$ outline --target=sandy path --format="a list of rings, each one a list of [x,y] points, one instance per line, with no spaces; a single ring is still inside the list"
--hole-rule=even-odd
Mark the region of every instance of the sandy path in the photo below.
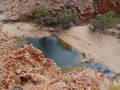
[[[37,37],[41,38],[42,37],[49,36],[50,34],[50,33],[43,31],[42,31],[38,28],[37,28],[35,24],[31,23],[27,23],[19,22],[17,23],[11,23],[3,24],[2,28],[1,26],[1,31],[6,33],[7,35],[12,36],[23,36],[24,35],[26,37]]]
[[[87,25],[83,26],[80,26],[71,28],[71,29],[58,34],[57,36],[63,40],[70,44],[76,49],[80,52],[83,52],[88,53],[94,57],[96,61],[101,63],[105,65],[109,68],[117,73],[120,73],[120,44],[119,40],[114,38],[115,37],[105,35],[98,33],[93,33],[89,32]],[[6,33],[11,36],[20,35],[25,35],[27,37],[37,37],[41,38],[42,37],[49,36],[50,34],[50,33],[43,31],[37,30],[39,29],[35,27],[34,24],[24,23],[7,23],[9,24],[4,24],[0,30]]]

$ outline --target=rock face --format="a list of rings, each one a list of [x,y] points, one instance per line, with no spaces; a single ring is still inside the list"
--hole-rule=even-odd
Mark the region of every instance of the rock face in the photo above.
[[[8,36],[0,31],[0,57],[3,55],[7,54],[8,52],[14,50],[15,49],[14,46],[13,41],[14,43],[14,39]]]
[[[105,13],[109,11],[114,11],[116,13],[120,13],[120,0],[94,0],[94,2],[95,2],[97,6],[96,7],[98,13]]]
[[[100,72],[94,70],[88,69],[85,70],[81,72],[71,72],[66,75],[70,78],[71,78],[72,81],[69,83],[67,85],[68,90],[74,90],[72,89],[79,90],[107,90],[109,86],[113,84],[112,81],[112,79]]]
[[[40,51],[31,46],[26,46],[23,48],[21,48],[17,50],[15,50],[6,56],[2,57],[2,59],[0,61],[0,68],[1,72],[3,72],[0,76],[2,77],[1,80],[1,86],[5,88],[10,88],[12,86],[16,85],[20,85],[25,86],[24,89],[26,90],[27,86],[29,86],[33,85],[34,88],[35,86],[41,90],[47,90],[47,88],[48,86],[57,82],[61,80],[61,73],[60,68],[56,66],[56,65],[52,60],[45,58],[42,52],[43,51]],[[32,90],[35,90],[33,87]]]
[[[94,16],[97,13],[105,13],[109,11],[114,11],[115,13],[119,13],[120,11],[120,1],[118,0],[57,0],[59,1],[53,0],[6,0],[0,3],[0,12],[3,14],[0,16],[0,20],[17,20],[19,19],[19,15],[22,14],[30,16],[30,11],[35,7],[39,5],[43,5],[47,7],[51,13],[52,15],[56,15],[57,12],[61,10],[65,7],[69,8],[74,10],[74,9],[78,11],[79,17],[82,20],[87,20]]]
[[[31,10],[35,7],[39,5],[43,5],[47,7],[52,14],[53,15],[55,15],[57,12],[58,11],[62,10],[66,5],[69,8],[78,10],[80,18],[82,19],[91,18],[89,17],[93,16],[94,11],[93,4],[93,0],[58,0],[59,2],[54,1],[56,0],[31,0],[33,1],[29,0],[8,0],[4,1],[4,2],[0,4],[0,11],[4,14],[3,19],[10,20],[18,20],[20,14],[22,14],[29,15]]]

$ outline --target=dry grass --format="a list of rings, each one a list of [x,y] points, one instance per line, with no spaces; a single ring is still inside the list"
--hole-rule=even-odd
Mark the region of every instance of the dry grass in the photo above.
[[[120,90],[120,85],[115,85],[117,86],[110,86],[108,90]]]

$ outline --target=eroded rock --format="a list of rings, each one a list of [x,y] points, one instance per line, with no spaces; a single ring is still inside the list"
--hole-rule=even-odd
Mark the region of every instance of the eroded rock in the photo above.
[[[112,80],[113,79],[100,72],[95,70],[88,69],[84,70],[81,72],[71,72],[66,75],[70,77],[72,81],[67,84],[67,86],[68,90],[73,90],[71,89],[80,90],[107,90],[109,86],[113,84]]]
[[[4,72],[2,74],[2,80],[1,80],[3,88],[8,88],[15,85],[24,85],[28,83],[28,84],[39,85],[43,87],[45,84],[45,87],[49,87],[47,86],[55,83],[61,80],[61,72],[59,68],[53,61],[46,58],[45,59],[43,52],[35,48],[31,45],[30,46],[26,46],[17,50],[15,50],[11,52],[0,61],[0,65],[1,63],[2,65],[1,69],[2,68]]]

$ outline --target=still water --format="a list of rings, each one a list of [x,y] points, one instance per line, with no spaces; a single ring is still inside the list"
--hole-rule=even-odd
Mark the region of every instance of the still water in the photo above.
[[[70,49],[65,48],[63,45],[64,42],[60,42],[62,41],[55,37],[44,37],[46,38],[39,39],[35,38],[37,39],[33,38],[28,38],[27,41],[28,44],[34,44],[32,45],[41,50],[42,50],[45,55],[45,57],[50,58],[54,60],[58,66],[69,66],[75,63],[81,61],[79,60],[83,59],[83,56],[79,54],[76,50],[70,47]]]
[[[26,40],[28,45],[29,44],[33,44],[33,46],[41,50],[42,50],[45,55],[45,57],[50,58],[54,60],[58,66],[71,66],[75,63],[79,63],[84,57],[69,45],[55,37],[46,37],[44,38],[40,38],[42,39],[36,38],[27,38]],[[112,77],[116,76],[115,75],[115,73],[111,71],[103,65],[95,63],[89,63],[88,66],[89,66],[93,69],[98,70]]]

